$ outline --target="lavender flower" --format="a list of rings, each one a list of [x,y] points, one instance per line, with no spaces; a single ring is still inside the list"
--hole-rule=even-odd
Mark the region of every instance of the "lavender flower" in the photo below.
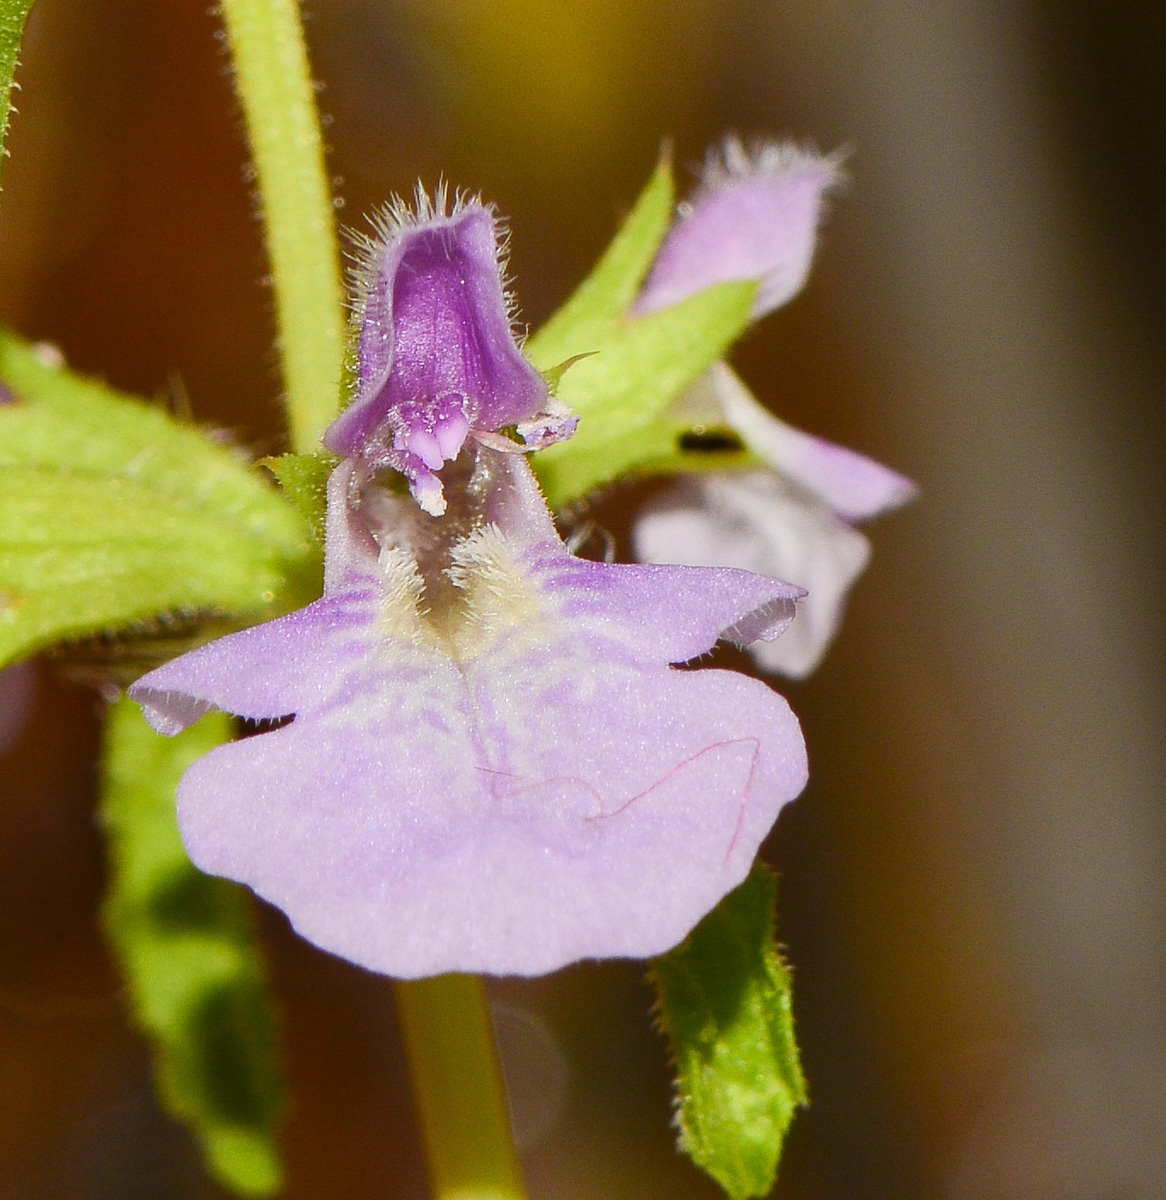
[[[511,338],[487,211],[471,205],[449,218],[433,212],[398,224],[378,251],[363,301],[358,396],[325,437],[345,457],[329,479],[324,597],[297,612],[210,643],[142,677],[130,691],[156,730],[173,735],[212,708],[282,726],[218,748],[189,768],[178,789],[179,822],[190,857],[204,870],[244,882],[283,909],[307,939],[372,969],[405,978],[458,971],[536,974],[584,957],[649,956],[669,949],[746,874],[780,807],[804,787],[807,762],[798,723],[783,700],[756,680],[720,670],[676,670],[725,637],[741,643],[777,637],[791,620],[800,588],[739,570],[599,563],[573,558],[559,539],[526,460],[500,429],[530,421],[553,427],[544,389]],[[376,478],[388,467],[403,474],[420,507]]]
[[[901,505],[915,494],[915,486],[901,475],[857,453],[792,428],[766,411],[727,365],[718,363],[685,394],[683,411],[695,425],[731,427],[771,469],[681,475],[640,511],[632,531],[636,557],[644,562],[739,567],[795,582],[806,590],[790,629],[778,642],[752,645],[753,658],[765,669],[801,679],[817,667],[841,620],[847,591],[870,560],[870,542],[849,524]]]
[[[693,426],[730,427],[771,470],[683,475],[642,511],[632,532],[637,557],[646,562],[742,567],[792,581],[808,590],[789,633],[777,643],[753,646],[754,656],[762,667],[800,678],[816,668],[840,620],[847,591],[870,559],[869,542],[849,524],[905,503],[916,492],[912,482],[862,455],[789,427],[766,411],[725,363],[716,364],[678,400],[673,413]],[[789,300],[800,289],[808,273],[824,196],[839,178],[837,161],[784,145],[767,145],[750,154],[732,139],[707,162],[702,183],[667,235],[635,306],[645,313],[672,304],[712,284],[751,277],[760,281],[753,314],[757,318]]]
[[[741,571],[595,563],[571,557],[559,539],[524,459],[480,447],[455,464],[466,476],[450,511],[438,521],[374,485],[352,503],[353,460],[344,461],[330,480],[325,596],[305,609],[204,646],[143,677],[131,690],[156,730],[173,735],[214,706],[257,721],[294,715],[291,724],[217,749],[186,772],[178,792],[179,820],[187,850],[202,869],[242,881],[284,909],[308,940],[371,968],[405,978],[458,970],[536,974],[588,956],[649,956],[673,946],[746,872],[782,804],[802,790],[807,769],[798,724],[783,700],[757,681],[721,670],[677,671],[667,664],[697,658],[722,635],[744,642],[777,635],[791,619],[796,588]]]

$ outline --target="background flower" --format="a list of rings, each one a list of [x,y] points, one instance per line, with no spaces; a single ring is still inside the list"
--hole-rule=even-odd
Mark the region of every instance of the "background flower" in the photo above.
[[[728,429],[773,471],[683,473],[638,515],[633,528],[633,547],[640,561],[739,566],[783,578],[807,589],[791,634],[783,643],[752,648],[761,667],[799,678],[816,668],[840,621],[846,593],[871,556],[869,543],[848,524],[900,505],[915,494],[913,483],[860,454],[791,428],[766,411],[725,363],[716,363],[677,399],[670,415],[685,420],[697,431]],[[839,180],[838,161],[786,143],[760,143],[748,151],[737,138],[708,153],[698,188],[682,203],[632,311],[645,314],[679,302],[704,288],[739,279],[759,280],[752,316],[760,318],[793,298],[807,279],[826,196]]]
[[[640,561],[740,567],[784,579],[806,589],[793,624],[780,642],[754,644],[749,650],[760,666],[798,679],[817,667],[840,622],[848,590],[870,560],[870,542],[849,524],[898,506],[915,495],[915,485],[897,473],[857,453],[794,429],[767,413],[728,366],[718,362],[680,399],[678,406],[697,427],[726,426],[740,436],[746,447],[769,464],[771,470],[713,471],[683,475],[652,498],[636,516],[632,532],[635,555]]]

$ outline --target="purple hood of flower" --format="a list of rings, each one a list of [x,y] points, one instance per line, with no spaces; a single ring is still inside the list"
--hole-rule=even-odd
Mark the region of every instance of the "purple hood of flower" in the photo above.
[[[662,243],[636,304],[636,312],[646,313],[678,303],[694,293],[717,284],[748,279],[761,281],[752,313],[757,318],[790,300],[801,288],[809,271],[824,196],[839,180],[838,161],[786,144],[766,144],[750,155],[738,140],[729,139],[720,150],[709,154],[699,189],[680,208],[677,220]]]
[[[324,434],[325,448],[341,456],[359,455],[371,472],[393,469],[404,474],[417,501],[435,516],[444,511],[444,492],[437,473],[459,453],[467,437],[515,426],[532,448],[569,436],[576,425],[570,414],[549,405],[546,382],[524,358],[515,340],[503,287],[498,232],[492,211],[476,201],[465,203],[446,216],[444,192],[433,203],[420,191],[416,216],[399,204],[384,216],[379,227],[380,239],[365,242],[358,300],[359,333],[355,397]]]
[[[604,564],[573,558],[557,535],[525,459],[479,446],[450,469],[465,472],[439,521],[375,484],[357,487],[353,460],[343,461],[330,480],[325,595],[302,610],[201,647],[146,675],[131,690],[156,730],[174,734],[213,706],[255,720],[295,716],[287,725],[218,748],[188,769],[178,791],[179,822],[190,856],[202,869],[244,882],[287,912],[296,928],[314,943],[372,969],[407,978],[458,970],[534,974],[586,957],[649,956],[670,948],[744,876],[781,806],[803,788],[807,762],[798,723],[783,700],[756,680],[718,669],[676,670],[725,636],[742,642],[777,636],[792,617],[797,588],[739,570]]]

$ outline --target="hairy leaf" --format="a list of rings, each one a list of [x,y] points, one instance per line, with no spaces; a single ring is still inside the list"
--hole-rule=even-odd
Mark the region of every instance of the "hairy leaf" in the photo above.
[[[323,545],[325,528],[327,480],[339,460],[335,456],[321,452],[316,454],[287,454],[261,460],[261,465],[266,466],[276,478],[283,492],[309,524],[318,544]]]
[[[294,507],[230,450],[162,411],[46,363],[38,353],[9,334],[0,333],[0,524],[0,666],[54,641],[93,634],[168,612],[239,613],[257,620],[307,598],[318,554],[309,529]]]
[[[675,950],[654,960],[649,973],[658,991],[658,1015],[673,1055],[677,1076],[677,1118],[680,1147],[735,1200],[766,1195],[773,1186],[783,1138],[797,1106],[807,1099],[793,1031],[790,980],[774,942],[775,875],[759,863],[744,884],[724,899]]]
[[[11,109],[10,97],[20,44],[26,19],[34,0],[0,0],[0,156],[6,139]]]
[[[244,1196],[269,1196],[281,1187],[281,1170],[274,1132],[282,1106],[282,1087],[275,1046],[274,1025],[246,891],[233,884],[198,873],[186,857],[175,822],[174,795],[179,777],[190,763],[230,737],[230,718],[215,712],[173,740],[153,733],[134,704],[123,698],[111,709],[106,738],[102,816],[109,841],[111,879],[103,914],[106,930],[127,978],[136,1021],[154,1045],[159,1092],[167,1109],[191,1128],[202,1146],[210,1171],[224,1184]]]

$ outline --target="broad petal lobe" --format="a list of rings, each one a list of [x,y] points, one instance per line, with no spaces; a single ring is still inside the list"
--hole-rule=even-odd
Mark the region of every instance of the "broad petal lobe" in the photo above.
[[[203,869],[244,881],[285,910],[308,939],[367,967],[406,978],[455,970],[534,975],[586,956],[648,956],[669,948],[746,873],[781,804],[804,786],[804,753],[796,723],[783,702],[755,681],[721,672],[673,673],[667,680],[636,670],[582,674],[568,647],[559,650],[560,677],[536,686],[525,674],[512,694],[501,680],[459,681],[424,672],[425,702],[383,705],[384,692],[366,694],[366,719],[353,723],[351,711],[290,726],[219,749],[190,769],[179,790],[179,818],[191,857]],[[403,668],[389,689],[397,699],[411,673]],[[522,723],[530,723],[530,737],[513,736]]]
[[[176,690],[224,706],[270,699],[269,716],[296,715],[285,727],[220,748],[190,768],[179,789],[180,825],[193,860],[205,870],[241,880],[284,909],[301,932],[318,944],[375,970],[407,978],[448,971],[542,973],[582,957],[647,956],[669,948],[744,875],[781,805],[801,791],[807,770],[800,730],[785,702],[756,680],[715,670],[677,671],[667,662],[704,652],[725,626],[738,626],[774,605],[791,604],[794,589],[738,571],[610,566],[573,560],[558,540],[524,459],[479,449],[488,467],[487,523],[452,548],[450,573],[461,607],[427,616],[412,587],[421,580],[402,546],[383,544],[378,562],[363,544],[345,549],[354,522],[343,508],[352,466],[339,467],[330,489],[329,557],[340,563],[324,599],[290,618],[240,633],[168,665],[135,685],[145,701]],[[246,677],[265,658],[270,682],[250,692]],[[234,657],[240,678],[223,665]]]

